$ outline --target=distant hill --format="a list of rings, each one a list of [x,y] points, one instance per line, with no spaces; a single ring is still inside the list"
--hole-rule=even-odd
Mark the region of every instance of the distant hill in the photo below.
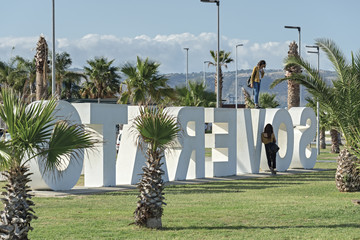
[[[269,88],[270,84],[276,79],[283,78],[285,74],[283,70],[278,70],[266,69],[266,73],[264,78],[261,84],[261,92],[268,92],[272,94],[276,94],[276,100],[279,101],[281,107],[287,107],[287,84],[288,83],[284,82],[280,84],[273,89]],[[235,71],[224,72],[223,99],[227,101],[224,103],[234,103],[235,99]],[[238,70],[238,93],[239,103],[243,103],[243,97],[241,89],[243,87],[252,95],[252,89],[246,87],[246,82],[251,74],[252,70],[248,69],[246,70]],[[185,73],[171,73],[166,75],[166,77],[169,78],[169,83],[171,87],[180,86],[185,86],[186,77]],[[207,90],[212,91],[215,89],[214,80],[215,72],[206,72],[206,82]],[[196,73],[194,72],[188,74],[189,81],[203,81],[203,72]],[[336,77],[335,72],[331,71],[321,71],[321,75],[329,82]],[[306,104],[305,103],[305,97],[309,94],[303,89],[302,99],[302,103]]]

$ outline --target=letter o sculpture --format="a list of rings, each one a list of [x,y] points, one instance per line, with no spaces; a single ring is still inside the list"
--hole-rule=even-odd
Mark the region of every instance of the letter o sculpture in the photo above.
[[[56,169],[55,172],[44,172],[44,165],[42,161],[38,158],[34,159],[29,162],[30,171],[34,174],[30,176],[32,181],[29,184],[32,189],[41,189],[64,190],[69,190],[75,186],[81,174],[84,158],[84,153],[80,152],[76,157],[74,156],[70,158],[66,167],[64,163],[64,169]],[[81,124],[81,120],[79,115],[76,109],[69,103],[65,101],[58,101],[56,108],[54,112],[55,117],[55,121],[65,120],[72,124]],[[30,105],[34,104],[39,104],[39,102],[35,102]],[[45,104],[48,101],[44,101]]]

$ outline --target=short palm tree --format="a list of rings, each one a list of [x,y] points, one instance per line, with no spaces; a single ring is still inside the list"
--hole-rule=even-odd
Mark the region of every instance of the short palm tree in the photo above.
[[[315,42],[326,54],[328,58],[332,63],[337,75],[336,79],[332,81],[331,85],[326,82],[321,76],[316,69],[312,68],[309,63],[298,57],[291,57],[286,60],[286,64],[295,64],[300,66],[306,71],[307,75],[299,74],[294,74],[290,78],[306,87],[309,93],[320,102],[324,111],[335,119],[341,132],[343,133],[346,143],[346,147],[340,154],[338,161],[338,166],[336,174],[336,182],[337,186],[340,191],[354,191],[360,189],[360,176],[352,174],[352,166],[354,166],[354,159],[349,152],[353,149],[360,149],[360,142],[356,141],[356,133],[353,129],[360,129],[360,94],[357,93],[360,88],[360,54],[353,55],[350,64],[346,59],[343,54],[333,41],[326,39],[320,39]],[[274,80],[271,86],[271,88],[288,78]]]
[[[276,94],[271,94],[266,92],[264,93],[260,93],[259,100],[259,102],[263,109],[264,108],[276,108],[280,105],[278,101],[274,98],[276,98]],[[254,108],[255,106],[254,102],[252,100],[250,95],[246,89],[244,88],[242,88],[243,93],[245,97],[245,107],[248,108]]]
[[[220,106],[222,106],[222,98],[223,80],[223,76],[222,69],[223,65],[226,69],[228,64],[234,61],[230,56],[231,54],[231,52],[225,52],[224,50],[220,50],[219,59],[219,68],[217,68],[215,69],[219,69],[219,82],[217,78],[217,72],[215,75],[215,92],[217,92],[217,88],[219,87],[220,88],[219,92]],[[210,50],[211,57],[213,58],[213,62],[209,62],[209,65],[217,66],[217,61],[218,55],[216,51]]]
[[[33,206],[34,204],[31,200],[32,195],[28,193],[30,190],[27,183],[31,181],[29,177],[32,173],[29,173],[28,162],[37,157],[45,164],[45,171],[51,171],[56,169],[62,162],[63,157],[69,157],[77,154],[85,148],[91,148],[95,143],[90,134],[85,132],[81,126],[71,125],[64,121],[56,122],[53,114],[56,106],[56,101],[52,99],[45,103],[43,102],[26,106],[21,99],[16,96],[12,90],[3,87],[1,91],[1,96],[3,103],[0,107],[0,117],[6,124],[8,132],[12,139],[5,141],[0,141],[0,166],[7,183],[4,188],[6,191],[2,193],[2,201],[4,205],[4,209],[0,214],[0,235],[1,239],[27,239],[28,232],[33,229],[30,224],[32,220],[37,218],[34,214]]]
[[[202,83],[189,81],[189,88],[185,87],[176,87],[177,99],[175,105],[184,106],[194,106],[199,107],[197,106],[210,107],[215,107],[216,105],[216,94],[205,90],[206,86]]]
[[[161,228],[162,226],[161,218],[163,213],[164,197],[163,195],[164,183],[162,179],[164,172],[161,168],[163,164],[164,151],[174,144],[180,132],[180,128],[175,118],[162,108],[153,108],[146,106],[144,108],[140,108],[140,112],[139,116],[135,118],[133,126],[137,133],[138,144],[143,150],[146,157],[146,166],[143,167],[143,172],[141,180],[137,185],[140,192],[138,198],[137,207],[134,213],[135,221],[136,225],[152,228]]]
[[[136,65],[129,63],[125,64],[120,70],[128,77],[123,83],[126,87],[122,92],[119,102],[125,104],[129,103],[134,104],[146,105],[147,104],[158,104],[162,102],[166,98],[174,98],[175,94],[173,89],[168,85],[168,79],[163,75],[159,74],[158,67],[159,69],[160,64],[150,60],[147,57],[144,61],[139,57],[137,57]]]

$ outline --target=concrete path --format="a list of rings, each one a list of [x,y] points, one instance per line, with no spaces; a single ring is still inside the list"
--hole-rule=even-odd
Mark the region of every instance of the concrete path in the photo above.
[[[81,195],[98,194],[109,192],[120,191],[124,191],[132,189],[136,189],[136,185],[120,185],[112,187],[91,187],[75,186],[73,189],[64,191],[58,191],[42,190],[32,191],[31,194],[33,194],[37,197],[61,197]],[[273,177],[269,172],[261,172],[257,174],[245,174],[237,175],[226,177],[219,177],[209,178],[197,179],[178,181],[171,181],[166,183],[166,185],[173,185],[194,184],[198,184],[217,181],[235,180],[239,180],[252,178]],[[326,171],[331,169],[289,169],[285,172],[278,172],[277,175],[284,175],[305,173],[322,171]]]

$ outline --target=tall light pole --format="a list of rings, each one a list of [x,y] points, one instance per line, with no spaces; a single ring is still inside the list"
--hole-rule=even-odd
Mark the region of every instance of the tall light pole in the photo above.
[[[206,82],[205,67],[206,63],[210,63],[210,61],[204,61],[203,70],[203,83],[205,87]]]
[[[220,101],[221,101],[220,96],[220,85],[219,72],[220,67],[219,63],[220,47],[220,9],[219,11],[220,5],[220,0],[201,0],[201,2],[210,3],[216,3],[217,7],[217,17],[218,15],[217,24],[217,55],[216,53],[217,59],[217,94],[216,92],[217,98],[216,107],[218,108],[221,106]]]
[[[185,51],[186,49],[186,88],[188,89],[189,88],[188,83],[188,52],[189,48],[184,48]]]
[[[54,98],[55,94],[55,0],[52,0],[52,95]]]
[[[235,65],[236,69],[235,80],[235,107],[236,111],[238,107],[238,72],[237,55],[237,49],[239,46],[243,46],[243,44],[237,44],[235,47]]]
[[[296,29],[298,30],[299,44],[299,57],[301,57],[301,27],[299,26],[284,26],[284,28],[291,29]],[[300,84],[300,105],[301,107],[302,95],[302,87]]]
[[[318,99],[316,104],[317,112],[317,137],[316,141],[317,151],[318,155],[320,155],[320,126],[319,109],[319,102]],[[309,48],[314,48],[318,51],[306,51],[309,53],[313,53],[317,54],[318,60],[317,65],[318,69],[318,73],[319,75],[320,67],[320,55],[319,46],[305,46]]]

